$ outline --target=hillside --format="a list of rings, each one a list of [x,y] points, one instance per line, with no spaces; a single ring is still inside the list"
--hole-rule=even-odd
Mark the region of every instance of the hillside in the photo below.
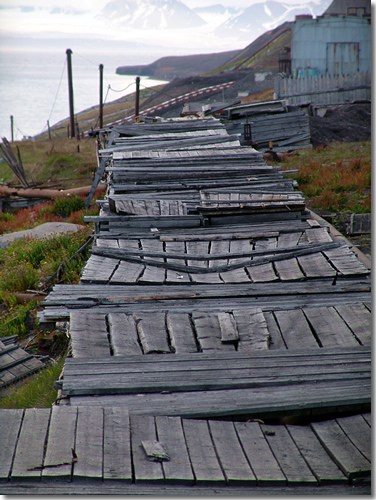
[[[148,76],[155,79],[170,80],[205,74],[216,74],[221,72],[248,68],[252,68],[257,71],[271,71],[277,74],[279,70],[278,63],[278,56],[285,46],[290,46],[291,40],[291,22],[286,22],[273,29],[264,33],[243,49],[218,53],[204,54],[199,54],[187,56],[170,56],[161,58],[148,65],[120,66],[116,69],[116,73],[129,75]],[[257,58],[258,53],[262,54],[262,57]]]
[[[212,71],[232,60],[242,51],[240,50],[233,51],[207,54],[203,54],[184,56],[169,56],[161,58],[152,63],[147,65],[121,66],[116,69],[116,74],[128,75],[149,76],[156,79],[167,80],[171,80],[175,78],[182,78]]]

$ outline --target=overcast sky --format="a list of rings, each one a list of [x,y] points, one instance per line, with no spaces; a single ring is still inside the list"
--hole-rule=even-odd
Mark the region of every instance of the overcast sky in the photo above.
[[[85,39],[100,38],[107,41],[114,40],[129,42],[140,42],[170,54],[204,53],[240,49],[246,46],[244,39],[240,41],[235,34],[232,38],[215,35],[214,30],[219,19],[210,19],[209,24],[199,28],[192,28],[185,30],[154,30],[142,31],[129,28],[125,29],[123,25],[109,24],[107,17],[98,15],[104,7],[111,0],[0,0],[0,31],[3,47],[9,50],[13,48],[12,42],[6,43],[10,36],[30,36],[34,38],[78,38]],[[248,7],[254,3],[261,3],[263,0],[180,0],[187,6],[191,8],[220,4],[233,7],[242,8]],[[299,0],[282,0],[284,4],[299,4]],[[321,0],[307,0],[317,3]],[[254,39],[248,39],[249,44]]]

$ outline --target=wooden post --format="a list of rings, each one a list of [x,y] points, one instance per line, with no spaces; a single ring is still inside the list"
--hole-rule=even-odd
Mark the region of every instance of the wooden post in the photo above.
[[[66,50],[67,60],[68,83],[69,98],[70,120],[70,137],[73,138],[75,137],[75,130],[74,113],[73,90],[72,66],[71,56],[72,52],[71,48]]]
[[[100,64],[99,67],[100,78],[99,93],[99,128],[103,128],[103,64]]]
[[[11,142],[14,142],[14,122],[13,115],[10,116],[11,128]]]
[[[137,121],[139,116],[139,93],[140,77],[136,77],[136,85],[135,104],[135,121]]]

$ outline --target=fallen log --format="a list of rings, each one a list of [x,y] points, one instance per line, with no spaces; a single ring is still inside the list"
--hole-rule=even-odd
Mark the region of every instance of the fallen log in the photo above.
[[[91,186],[86,186],[82,187],[63,190],[42,189],[30,188],[22,188],[18,189],[7,186],[1,185],[0,188],[0,195],[9,196],[18,196],[26,198],[44,198],[54,200],[58,198],[70,197],[80,195],[86,196],[91,190]],[[107,184],[99,184],[95,190],[103,191],[107,188]]]

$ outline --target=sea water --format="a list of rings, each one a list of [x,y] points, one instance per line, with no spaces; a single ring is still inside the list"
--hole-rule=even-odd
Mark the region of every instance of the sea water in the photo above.
[[[25,50],[0,50],[0,138],[4,137],[11,140],[11,116],[13,116],[13,123],[14,141],[39,134],[47,129],[47,121],[51,126],[69,116],[68,80],[67,73],[67,57],[65,51],[60,52],[50,51]],[[77,52],[72,49],[72,63],[74,106],[75,113],[99,104],[99,65],[103,63],[103,98],[105,102],[110,102],[135,91],[135,76],[121,75],[116,75],[116,67],[128,64],[120,54],[105,53],[101,54],[93,53]],[[141,77],[140,90],[156,85],[162,81]]]

